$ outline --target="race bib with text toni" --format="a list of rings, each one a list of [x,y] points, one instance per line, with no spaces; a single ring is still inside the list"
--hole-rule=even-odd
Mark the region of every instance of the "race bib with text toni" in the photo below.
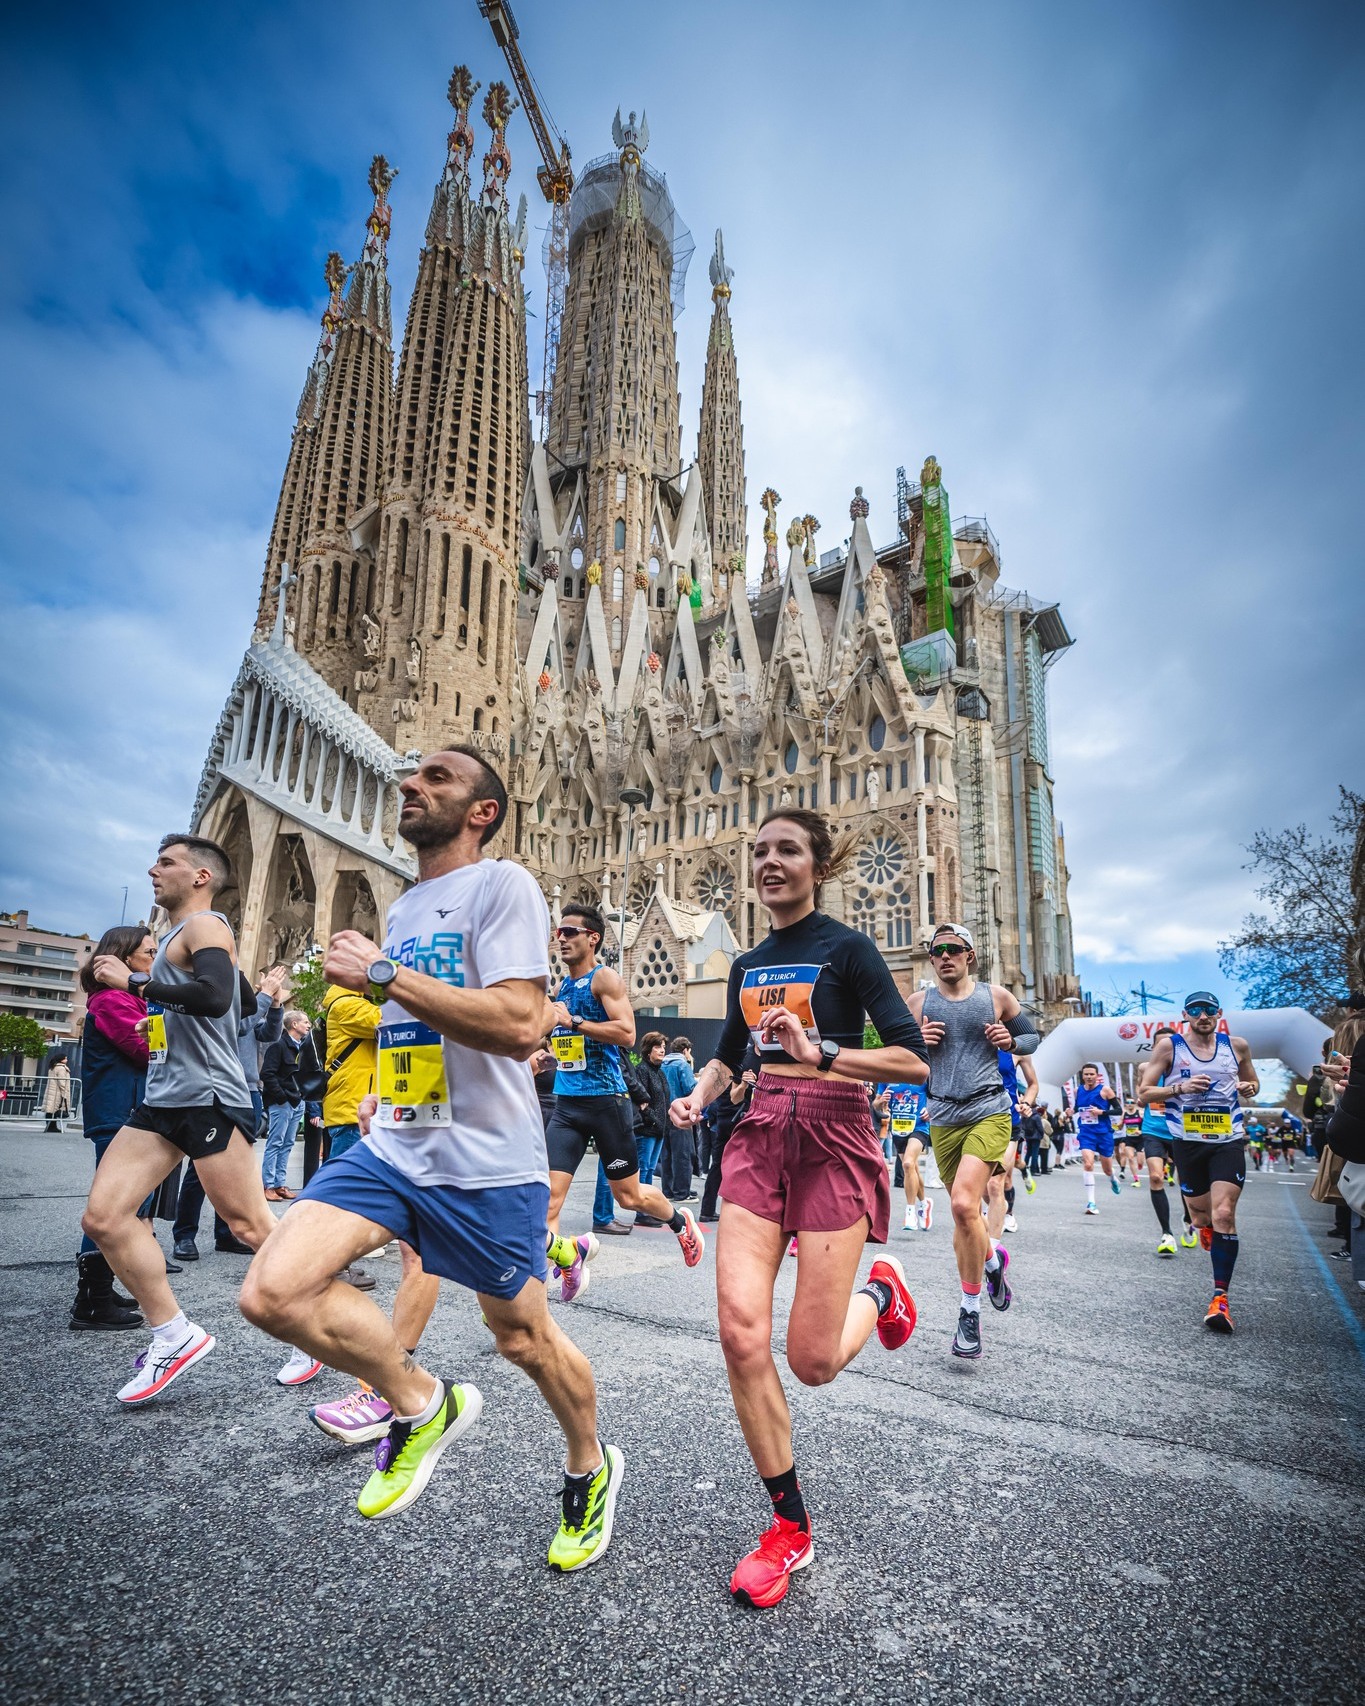
[[[444,1050],[440,1033],[419,1021],[407,1020],[378,1027],[378,1124],[399,1129],[409,1126],[443,1126],[453,1123],[445,1067]]]

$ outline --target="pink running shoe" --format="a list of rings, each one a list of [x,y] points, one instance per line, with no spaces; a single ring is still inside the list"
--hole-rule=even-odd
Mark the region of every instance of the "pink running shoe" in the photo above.
[[[703,1258],[705,1249],[705,1241],[704,1236],[688,1209],[682,1207],[679,1211],[684,1218],[685,1226],[677,1235],[686,1265],[690,1268],[699,1265]]]
[[[926,1195],[922,1203],[922,1230],[926,1231],[930,1230],[932,1219],[932,1200]]]
[[[392,1418],[391,1406],[371,1387],[363,1381],[356,1389],[337,1402],[312,1406],[309,1417],[322,1432],[348,1446],[370,1443],[387,1436]]]
[[[576,1259],[569,1268],[562,1270],[561,1287],[561,1300],[566,1303],[575,1300],[587,1291],[590,1281],[590,1272],[587,1264],[598,1254],[599,1242],[593,1234],[579,1235],[574,1241],[577,1251]]]
[[[798,1238],[794,1235],[791,1240],[786,1254],[790,1258],[796,1258],[798,1255]]]

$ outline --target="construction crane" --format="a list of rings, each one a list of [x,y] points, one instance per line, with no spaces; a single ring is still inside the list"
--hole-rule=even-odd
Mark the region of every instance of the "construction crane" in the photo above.
[[[574,183],[569,145],[550,120],[518,45],[519,30],[509,5],[503,0],[479,0],[479,9],[490,24],[495,38],[505,57],[544,164],[537,171],[537,180],[552,211],[547,260],[547,288],[541,389],[535,395],[541,441],[547,440],[550,428],[552,395],[567,284],[569,221],[569,205]]]

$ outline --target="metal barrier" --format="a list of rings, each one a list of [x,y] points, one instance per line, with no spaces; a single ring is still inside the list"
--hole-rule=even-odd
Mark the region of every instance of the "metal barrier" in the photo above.
[[[0,1075],[0,1119],[31,1119],[43,1117],[42,1104],[47,1085],[47,1075],[26,1076],[14,1074]],[[80,1078],[72,1078],[69,1085],[70,1109],[65,1118],[73,1118],[80,1113],[82,1085]]]

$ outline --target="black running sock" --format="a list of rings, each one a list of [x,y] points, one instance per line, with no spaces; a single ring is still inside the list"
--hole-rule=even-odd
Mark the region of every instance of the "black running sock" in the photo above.
[[[773,1477],[763,1477],[763,1482],[771,1498],[775,1514],[788,1521],[797,1523],[805,1530],[809,1531],[809,1518],[800,1489],[795,1464],[784,1473]]]
[[[1164,1186],[1153,1186],[1150,1191],[1150,1198],[1161,1227],[1163,1235],[1169,1235],[1171,1231],[1170,1210],[1167,1192]]]
[[[670,1229],[676,1234],[683,1232],[686,1226],[686,1219],[680,1211],[675,1209],[668,1222]]]
[[[860,1290],[859,1294],[867,1296],[873,1300],[877,1310],[878,1317],[888,1309],[893,1299],[893,1290],[886,1282],[878,1280],[869,1280]]]
[[[1239,1238],[1237,1234],[1225,1234],[1214,1230],[1210,1249],[1215,1291],[1228,1291],[1239,1248]]]
[[[1015,1204],[1016,1188],[1011,1186],[1005,1190],[1004,1195],[1008,1211],[1012,1214]]]

